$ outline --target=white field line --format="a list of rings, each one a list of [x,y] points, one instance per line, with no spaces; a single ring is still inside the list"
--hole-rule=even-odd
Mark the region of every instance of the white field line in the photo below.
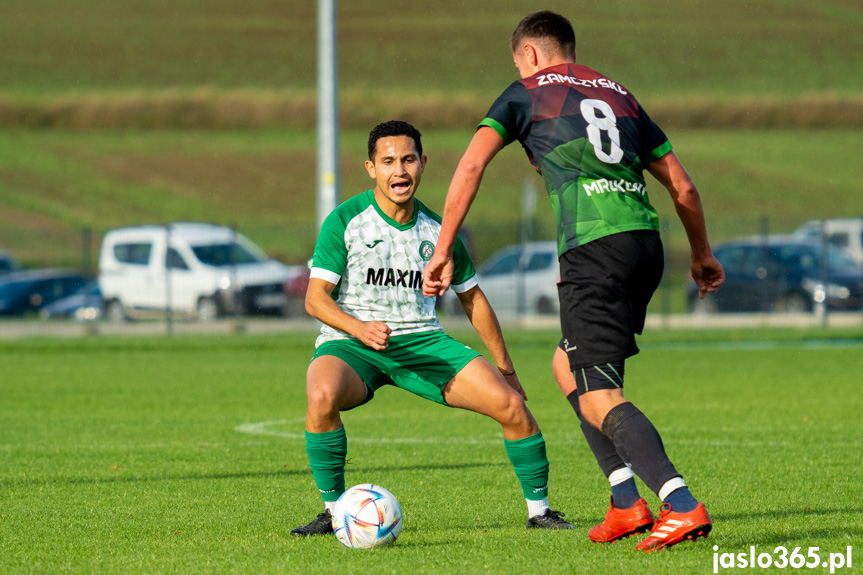
[[[777,340],[751,341],[719,341],[713,342],[709,341],[703,342],[694,341],[682,342],[648,342],[638,344],[645,350],[680,351],[688,352],[694,350],[721,351],[760,351],[793,350],[855,349],[863,349],[863,340],[852,339],[840,340],[805,340],[801,341],[791,340],[787,341]]]
[[[503,443],[503,437],[491,438],[451,437],[436,436],[391,438],[379,437],[366,437],[351,435],[349,441],[357,443],[380,444],[454,444],[477,445],[498,445]],[[238,425],[234,428],[237,432],[249,434],[270,436],[293,440],[305,440],[304,432],[281,431],[272,427],[291,425],[295,426],[305,421],[304,417],[257,422]]]
[[[353,443],[378,444],[479,445],[502,445],[503,436],[489,437],[432,436],[414,437],[407,436],[395,438],[381,437],[368,437],[351,435],[348,440]],[[686,439],[676,439],[672,437],[664,441],[668,444],[673,444],[734,449],[758,448],[771,449],[790,447],[798,444],[793,440],[771,440],[690,438]],[[304,432],[285,431],[277,428],[286,426],[295,428],[303,424],[305,417],[295,417],[283,419],[241,424],[233,428],[240,433],[276,437],[289,440],[305,441]],[[574,430],[573,433],[562,436],[556,433],[547,435],[546,439],[558,445],[586,445],[582,436]],[[857,445],[853,442],[830,442],[830,446]]]

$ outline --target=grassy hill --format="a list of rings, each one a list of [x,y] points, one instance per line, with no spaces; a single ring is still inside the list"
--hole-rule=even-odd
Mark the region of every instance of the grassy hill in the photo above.
[[[314,133],[269,131],[176,132],[172,131],[88,132],[19,130],[0,132],[0,246],[6,246],[29,264],[78,263],[81,252],[81,228],[92,228],[95,237],[109,228],[132,224],[195,220],[234,225],[281,259],[300,263],[310,256],[315,236],[315,170]],[[863,214],[863,197],[858,193],[863,170],[857,158],[858,131],[783,130],[779,131],[681,131],[668,134],[699,185],[715,240],[759,232],[761,217],[767,217],[772,231],[789,231],[809,218]],[[537,230],[540,237],[554,237],[552,214],[541,184],[518,146],[509,146],[492,165],[467,223],[473,230],[481,260],[503,242],[516,241],[524,183],[538,186]],[[431,208],[441,211],[451,175],[471,132],[426,130],[423,144],[430,159],[419,194]],[[367,132],[349,131],[342,134],[342,195],[344,199],[370,187],[371,181],[363,168]],[[647,186],[653,202],[668,222],[677,224],[669,198],[661,187],[650,179]],[[686,242],[681,229],[673,225],[671,243],[679,252]]]
[[[135,223],[199,220],[235,225],[275,255],[294,263],[308,258],[314,239],[314,167],[315,3],[281,0],[156,2],[92,0],[77,2],[8,0],[0,26],[6,49],[0,52],[0,162],[0,243],[29,265],[76,264],[82,259],[82,228],[92,228],[94,240],[106,229]],[[662,1],[649,4],[631,0],[609,3],[548,2],[548,7],[569,15],[577,31],[579,62],[598,68],[634,91],[666,130],[703,193],[715,239],[756,232],[766,215],[772,230],[787,231],[810,217],[863,214],[863,200],[857,190],[863,174],[854,149],[863,121],[863,38],[859,34],[863,8],[850,1]],[[421,193],[430,206],[441,210],[448,180],[475,124],[496,94],[516,77],[506,46],[513,27],[536,4],[519,0],[467,3],[451,0],[393,10],[362,0],[338,3],[340,94],[345,131],[342,137],[342,197],[367,189],[370,182],[362,167],[367,132],[374,123],[399,116],[414,121],[424,133],[430,162]],[[524,182],[540,183],[515,145],[492,167],[470,219],[481,259],[503,241],[515,240]],[[551,236],[551,211],[540,197],[537,219],[538,235]],[[654,184],[648,188],[659,210],[674,219],[664,192]],[[671,245],[682,250],[682,230],[671,228]]]
[[[180,3],[163,0],[84,0],[72,3],[56,0],[6,0],[0,30],[5,48],[0,55],[2,91],[30,95],[197,89],[205,85],[220,90],[232,89],[313,91],[315,86],[316,2],[296,0],[186,0]],[[644,97],[709,95],[734,100],[743,95],[798,95],[827,92],[859,94],[863,86],[861,74],[863,7],[850,0],[748,0],[659,0],[648,4],[637,0],[574,3],[563,0],[550,0],[542,6],[568,15],[576,30],[580,62],[598,68]],[[345,91],[425,94],[430,88],[445,93],[456,91],[492,96],[515,77],[508,50],[509,35],[520,18],[541,6],[527,0],[480,1],[442,0],[388,10],[369,0],[338,2],[338,31],[341,86]]]

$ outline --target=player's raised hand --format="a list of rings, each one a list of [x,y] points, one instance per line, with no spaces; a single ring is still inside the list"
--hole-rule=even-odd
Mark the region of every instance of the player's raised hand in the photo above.
[[[691,271],[692,277],[699,289],[699,298],[704,299],[706,293],[717,291],[724,281],[725,277],[724,271],[722,266],[715,257],[711,255],[708,259],[697,261],[693,260],[691,263]]]
[[[383,350],[387,348],[392,329],[384,323],[376,321],[363,323],[359,330],[354,334],[361,342],[375,350]]]
[[[425,267],[423,273],[423,295],[427,297],[442,296],[450,286],[452,279],[454,267],[452,256],[449,254],[440,253],[436,250]]]
[[[506,374],[502,373],[507,384],[513,389],[526,401],[528,400],[526,393],[523,388],[516,373],[514,371],[510,374]]]

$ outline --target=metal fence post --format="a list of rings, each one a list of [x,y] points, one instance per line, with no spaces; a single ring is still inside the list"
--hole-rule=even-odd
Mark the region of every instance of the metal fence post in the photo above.
[[[239,316],[242,305],[242,295],[238,288],[237,283],[238,279],[236,250],[237,238],[236,226],[231,226],[231,245],[229,249],[229,265],[231,277],[231,287],[230,291],[231,309],[231,317],[235,319]]]
[[[663,320],[663,326],[668,327],[671,306],[670,305],[670,283],[669,276],[673,271],[672,264],[670,234],[670,226],[667,220],[662,220],[660,227],[661,238],[664,244],[669,247],[663,250],[664,254],[664,269],[661,278],[661,313]]]
[[[173,331],[172,302],[171,275],[171,266],[168,265],[168,255],[171,245],[171,225],[169,224],[164,228],[166,229],[165,242],[165,286],[166,308],[165,314],[166,330],[166,335],[171,335]]]
[[[82,229],[82,260],[81,264],[83,272],[89,275],[92,271],[92,230],[89,226]]]
[[[519,222],[519,243],[521,247],[521,255],[516,269],[517,279],[516,285],[517,293],[517,315],[520,320],[528,313],[527,304],[527,298],[526,273],[529,260],[525,260],[526,244],[532,240],[534,235],[533,225],[535,216],[537,197],[535,178],[526,178],[523,182],[521,204],[521,216]]]
[[[769,220],[768,216],[761,216],[759,222],[759,234],[761,239],[760,243],[761,247],[761,262],[762,268],[756,270],[757,277],[761,280],[759,287],[761,294],[760,301],[767,301],[769,297],[769,281],[773,281],[769,274],[770,272],[768,264],[769,260]],[[775,311],[775,305],[773,309],[767,311]]]
[[[821,327],[827,327],[828,319],[829,278],[828,277],[828,242],[826,224],[826,220],[821,220],[819,226],[819,236],[820,240],[819,249],[819,278],[823,292],[823,300],[815,302],[815,312],[820,318]]]

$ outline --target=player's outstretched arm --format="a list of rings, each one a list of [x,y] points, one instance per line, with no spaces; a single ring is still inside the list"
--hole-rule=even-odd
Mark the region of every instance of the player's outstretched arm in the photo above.
[[[716,291],[724,281],[725,277],[723,268],[713,255],[708,239],[705,219],[699,193],[691,178],[673,151],[649,164],[648,169],[653,176],[666,187],[674,203],[675,209],[686,231],[691,253],[691,274],[699,289],[699,297],[703,299],[706,292]]]
[[[305,307],[310,316],[338,330],[353,336],[369,347],[376,350],[382,350],[387,348],[391,330],[387,325],[381,322],[364,322],[344,312],[330,296],[336,285],[319,278],[310,278],[305,300]]]
[[[479,188],[485,169],[494,157],[503,147],[504,143],[501,137],[494,129],[487,127],[479,127],[459,163],[449,187],[443,214],[441,231],[432,257],[424,269],[423,278],[423,295],[430,297],[442,295],[451,284],[453,270],[452,253],[456,238]]]
[[[507,349],[498,319],[493,309],[478,284],[465,292],[457,294],[461,304],[469,320],[491,355],[493,361],[500,371],[507,383],[527,401],[527,398],[513,366],[512,360]]]

